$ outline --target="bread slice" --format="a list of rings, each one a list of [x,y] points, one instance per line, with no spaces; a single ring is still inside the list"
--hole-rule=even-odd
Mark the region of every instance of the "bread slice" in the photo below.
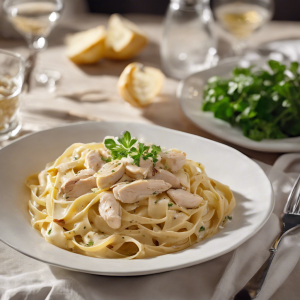
[[[75,63],[78,64],[93,64],[99,61],[104,56],[106,31],[104,26],[100,26],[81,32],[75,34],[68,37],[66,41],[67,45],[67,57]]]
[[[105,41],[105,57],[111,59],[122,60],[129,59],[136,56],[137,54],[141,52],[144,47],[148,44],[148,39],[144,33],[133,23],[117,14],[113,14],[109,19],[108,23],[108,27],[107,34]]]
[[[147,67],[139,63],[130,63],[124,70],[120,76],[118,83],[118,88],[119,92],[123,99],[132,105],[138,107],[143,107],[149,105],[152,101],[160,92],[163,86],[164,79],[164,75],[159,69],[151,67]]]

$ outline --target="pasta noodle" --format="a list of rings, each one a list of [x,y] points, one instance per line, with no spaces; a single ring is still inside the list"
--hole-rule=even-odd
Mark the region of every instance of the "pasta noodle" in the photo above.
[[[183,250],[200,241],[213,236],[230,219],[235,203],[235,199],[229,187],[208,177],[202,164],[185,158],[185,152],[175,149],[165,151],[154,145],[147,146],[135,140],[130,144],[130,137],[124,157],[115,158],[118,150],[109,150],[106,146],[111,139],[105,139],[105,143],[73,144],[54,162],[47,164],[44,170],[27,178],[27,184],[31,191],[29,206],[32,226],[40,232],[46,241],[56,246],[76,253],[99,258],[120,258],[133,259],[153,257]],[[114,149],[118,149],[122,141],[115,138],[116,145],[112,142]]]

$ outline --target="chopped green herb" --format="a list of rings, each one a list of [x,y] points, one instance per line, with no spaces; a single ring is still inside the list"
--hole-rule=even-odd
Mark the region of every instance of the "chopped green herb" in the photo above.
[[[86,226],[83,228],[86,229]]]
[[[124,237],[121,238],[124,239]]]
[[[166,170],[167,168],[166,164],[165,166],[164,166]]]
[[[111,171],[112,173],[116,171],[114,170]]]
[[[53,229],[49,229],[48,231],[48,235],[50,235],[52,230]]]
[[[158,192],[154,192],[153,195],[156,195],[157,193]]]
[[[199,232],[205,231],[205,227],[203,226],[201,226],[199,230]]]
[[[118,163],[117,166],[121,165],[121,163]]]
[[[227,216],[228,220],[232,220],[232,216]]]
[[[154,204],[157,204],[158,201],[155,201]]]
[[[95,242],[91,241],[85,246],[89,247],[94,245],[94,243]]]
[[[168,203],[169,208],[170,207],[173,206],[173,203]]]
[[[101,156],[101,160],[107,163],[111,161],[111,158],[104,159],[106,158],[102,157]]]

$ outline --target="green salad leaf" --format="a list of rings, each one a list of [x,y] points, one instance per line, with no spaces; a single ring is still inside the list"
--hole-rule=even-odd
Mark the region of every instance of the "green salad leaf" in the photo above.
[[[229,79],[223,79],[215,76],[209,79],[204,89],[202,110],[214,112],[214,116],[242,129],[244,135],[253,140],[260,141],[263,139],[279,139],[287,137],[294,137],[300,135],[300,81],[299,64],[296,62],[292,62],[289,68],[282,64],[273,60],[268,61],[269,70],[267,70],[253,66],[246,68],[234,68],[232,75]]]

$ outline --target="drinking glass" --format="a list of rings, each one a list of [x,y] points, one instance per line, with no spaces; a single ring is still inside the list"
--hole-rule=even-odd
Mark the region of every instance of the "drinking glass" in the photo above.
[[[27,41],[30,52],[30,58],[35,57],[38,52],[47,48],[47,38],[60,17],[61,12],[63,8],[63,4],[62,0],[5,0],[3,6],[9,20],[14,27]],[[57,77],[58,71],[48,70],[40,70],[35,78],[39,83],[44,83],[51,79],[53,72],[57,72],[53,74]]]
[[[161,46],[161,59],[164,72],[171,77],[182,79],[194,72],[210,67],[217,62],[216,49],[216,43],[211,26],[213,20],[208,0],[171,0],[168,8],[163,27],[163,36]]]
[[[243,55],[247,46],[247,41],[252,34],[261,28],[272,18],[274,11],[274,4],[273,0],[214,0],[212,5],[215,17],[217,21],[221,26],[224,29],[234,37],[233,49],[236,55]]]
[[[0,141],[3,141],[15,136],[18,134],[21,128],[21,124],[19,118],[20,99],[20,95],[22,88],[24,78],[25,62],[23,58],[18,54],[8,51],[0,49]]]

